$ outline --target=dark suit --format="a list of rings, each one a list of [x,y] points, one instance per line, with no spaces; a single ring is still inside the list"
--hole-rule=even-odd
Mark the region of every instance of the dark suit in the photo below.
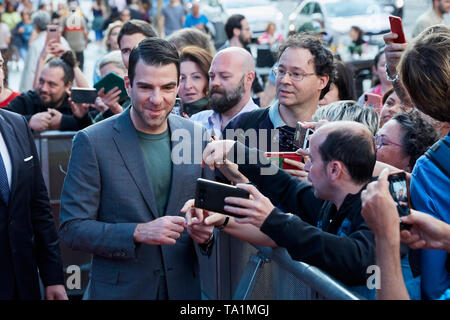
[[[34,140],[27,122],[23,116],[0,109],[0,129],[10,157],[12,166],[11,189],[8,206],[0,196],[0,299],[41,299],[38,270],[44,286],[64,284],[63,270],[56,228],[51,212],[47,190],[42,175]]]
[[[139,143],[136,130],[131,120],[129,108],[122,113],[80,131],[75,137],[68,169],[61,197],[60,228],[61,239],[72,248],[93,254],[89,294],[89,299],[157,299],[160,274],[165,274],[169,299],[201,299],[198,263],[193,241],[185,230],[174,245],[158,245],[136,244],[133,239],[133,234],[137,224],[151,221],[163,215],[178,215],[185,202],[194,197],[196,179],[207,174],[212,178],[212,173],[208,168],[202,169],[199,164],[173,163],[171,188],[166,211],[159,215],[150,181],[145,173],[144,155]],[[189,150],[183,150],[193,156],[198,151],[201,159],[201,152],[208,141],[199,141],[198,145],[177,135],[179,129],[194,137],[196,131],[201,139],[205,129],[182,117],[170,115],[168,121],[172,136],[172,153],[178,155],[177,148],[184,142]]]

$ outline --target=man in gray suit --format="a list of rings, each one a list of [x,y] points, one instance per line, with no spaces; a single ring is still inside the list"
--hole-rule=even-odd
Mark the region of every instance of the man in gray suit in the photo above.
[[[126,87],[133,106],[120,114],[80,131],[74,138],[71,157],[61,197],[60,236],[72,249],[93,253],[88,299],[201,299],[198,263],[194,242],[199,244],[202,253],[207,254],[211,249],[213,229],[197,225],[187,225],[180,211],[185,202],[194,195],[196,179],[200,177],[212,178],[212,173],[201,168],[201,151],[208,141],[202,139],[204,129],[186,119],[170,114],[175,102],[180,74],[178,53],[174,47],[166,41],[158,38],[148,38],[143,41],[131,52]],[[191,159],[199,152],[197,164]],[[196,135],[200,141],[192,140]]]

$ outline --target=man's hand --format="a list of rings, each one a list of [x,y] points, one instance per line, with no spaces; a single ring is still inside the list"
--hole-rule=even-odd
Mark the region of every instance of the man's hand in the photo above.
[[[71,98],[69,98],[68,101],[71,106],[71,108],[72,112],[75,117],[80,119],[84,117],[88,112],[91,105],[92,104],[82,103],[76,103],[71,100]]]
[[[394,33],[388,33],[383,36],[384,41],[386,45],[385,50],[386,60],[386,64],[388,68],[389,77],[393,77],[397,72],[397,67],[400,61],[402,55],[406,48],[407,43],[394,43],[394,40],[398,38],[398,35]]]
[[[194,199],[189,199],[185,204],[181,210],[182,213],[186,215],[186,220],[188,225],[202,221],[205,225],[218,226],[223,224],[226,217],[225,215],[194,207],[195,201]]]
[[[151,221],[146,223],[138,224],[133,235],[135,242],[148,244],[151,245],[174,245],[179,237],[186,227],[186,222],[184,218],[179,216],[164,216]]]
[[[450,252],[450,225],[442,221],[435,218],[431,215],[414,210],[411,210],[411,214],[400,219],[403,223],[411,225],[410,230],[404,230],[400,233],[402,242],[406,243],[413,249],[441,249]]]
[[[385,239],[391,242],[400,242],[400,221],[395,203],[389,191],[389,186],[388,177],[389,171],[388,169],[384,169],[379,176],[377,181],[371,182],[361,194],[362,206],[362,214],[367,224],[374,234],[376,238]]]
[[[101,109],[103,103],[105,105],[115,114],[121,113],[123,110],[119,103],[118,103],[120,98],[121,90],[117,87],[115,87],[109,91],[105,94],[104,92],[104,88],[101,88],[98,92],[98,97],[100,97],[101,101],[102,102],[98,104]]]
[[[284,163],[297,168],[298,169],[286,169],[285,171],[289,173],[290,175],[298,178],[298,179],[309,183],[308,178],[308,173],[305,169],[305,164],[308,160],[309,152],[300,148],[295,152],[298,154],[302,156],[304,160],[304,163],[290,159],[284,158]]]
[[[45,296],[46,300],[68,300],[68,299],[64,285],[53,285],[45,287]]]
[[[188,232],[191,237],[196,243],[200,244],[204,244],[208,243],[211,238],[214,229],[214,225],[206,224],[204,220],[210,214],[208,211],[194,207],[195,200],[192,199],[187,201],[181,210],[182,213],[186,215],[186,219],[188,227]]]
[[[249,181],[238,169],[238,165],[233,163],[226,159],[227,154],[233,147],[236,142],[231,140],[215,140],[208,144],[203,152],[202,165],[203,168],[206,163],[212,171],[216,168],[230,181],[237,183],[248,183]]]
[[[30,128],[35,131],[44,131],[49,129],[49,127],[51,120],[52,116],[47,110],[46,112],[42,112],[34,114],[30,119],[29,124]]]
[[[246,199],[235,197],[226,197],[224,202],[228,204],[223,208],[228,212],[245,216],[245,218],[235,218],[236,223],[248,223],[260,228],[265,220],[269,214],[273,211],[274,207],[270,200],[261,193],[258,190],[255,186],[248,184],[238,184],[237,187],[245,190],[250,193],[250,199]],[[240,206],[239,207],[231,206],[232,205]]]
[[[59,130],[61,126],[62,114],[62,113],[55,109],[49,108],[48,111],[51,115],[52,116],[49,125],[49,129],[52,130]]]
[[[220,168],[221,166],[225,164],[226,157],[229,151],[234,147],[235,141],[229,140],[215,140],[208,144],[203,152],[202,161],[202,167],[205,163],[212,171],[216,168]]]

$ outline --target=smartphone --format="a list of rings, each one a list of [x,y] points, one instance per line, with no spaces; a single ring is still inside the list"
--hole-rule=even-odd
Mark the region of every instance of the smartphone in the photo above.
[[[85,103],[94,104],[97,97],[97,90],[94,88],[82,88],[72,87],[71,90],[71,100],[76,103]]]
[[[393,199],[396,203],[398,213],[400,217],[406,216],[410,214],[410,208],[411,208],[409,192],[409,187],[406,178],[406,172],[395,172],[388,175],[389,186],[389,190]],[[408,225],[404,224],[401,224],[401,229],[408,228]]]
[[[300,162],[302,162],[302,156],[297,154],[296,152],[265,152],[265,156],[273,163],[283,170],[287,170],[291,169],[298,170],[298,168],[291,165],[285,163],[284,158],[294,160]]]
[[[237,197],[246,199],[250,199],[250,195],[248,191],[229,185],[209,180],[198,178],[196,183],[195,200],[195,207],[232,216],[239,218],[243,218],[244,216],[231,213],[225,211],[223,206],[227,205],[224,199],[227,197]]]
[[[314,130],[310,129],[304,129],[301,122],[297,122],[295,134],[294,139],[294,145],[298,148],[306,149],[309,148],[309,140],[308,138],[310,134],[314,133]]]
[[[171,113],[179,116],[182,116],[182,112],[181,99],[177,97],[175,101],[175,104],[173,108],[172,109]]]
[[[94,88],[98,91],[102,88],[104,88],[104,93],[108,92],[115,87],[118,87],[121,91],[119,101],[121,101],[127,97],[128,97],[127,91],[126,91],[125,87],[125,83],[123,78],[112,72],[105,76],[96,83],[94,84]]]
[[[375,109],[379,115],[380,114],[382,106],[382,97],[378,95],[370,93],[365,93],[364,96],[363,101],[364,99],[364,105],[368,106],[369,107],[375,108]]]
[[[56,40],[56,42],[61,42],[59,30],[60,32],[60,30],[58,25],[48,25],[47,28],[47,42],[54,40]]]
[[[392,34],[393,33],[396,33],[398,36],[399,37],[393,41],[396,43],[406,43],[406,40],[402,25],[402,20],[400,17],[394,16],[389,16],[389,20]]]

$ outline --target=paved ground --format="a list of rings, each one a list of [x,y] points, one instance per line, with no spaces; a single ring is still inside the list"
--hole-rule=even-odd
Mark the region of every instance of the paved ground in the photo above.
[[[430,6],[430,0],[406,0],[404,11],[404,25],[406,36],[409,39],[416,19],[421,14]],[[100,43],[91,42],[87,47],[85,51],[85,65],[84,72],[90,84],[92,84],[93,72],[93,68],[97,58],[103,54],[104,50],[102,44]],[[19,86],[20,76],[23,64],[21,61],[18,63],[10,63],[9,65],[10,71],[9,86],[13,89],[17,90]],[[280,9],[286,17],[293,11],[296,5],[296,1],[288,0],[280,0],[282,1],[277,1]],[[91,0],[81,0],[81,7],[84,12],[89,13],[89,9],[91,4]],[[450,13],[446,17],[446,21],[447,25],[450,25]],[[92,31],[89,36],[93,40],[95,37]]]

